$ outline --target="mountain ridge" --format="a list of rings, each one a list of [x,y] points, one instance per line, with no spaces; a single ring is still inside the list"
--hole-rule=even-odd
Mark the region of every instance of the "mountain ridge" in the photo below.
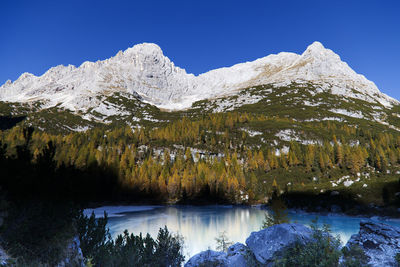
[[[78,67],[71,65],[65,66],[61,65],[51,68],[41,76],[37,76],[27,73],[22,74],[14,83],[8,81],[0,87],[0,101],[13,102],[44,102],[39,106],[43,109],[57,106],[75,112],[79,111],[84,112],[101,104],[100,100],[95,97],[102,95],[111,95],[115,93],[126,93],[140,98],[145,102],[167,110],[180,110],[190,108],[195,101],[217,98],[222,96],[235,94],[240,89],[266,84],[273,84],[277,86],[285,86],[291,83],[312,83],[318,85],[322,91],[330,91],[334,94],[363,99],[370,102],[377,102],[389,107],[398,101],[380,92],[374,83],[368,80],[362,75],[356,73],[331,50],[327,49],[319,42],[314,42],[300,55],[293,53],[285,52],[269,55],[253,61],[236,64],[230,67],[215,69],[196,76],[175,65],[162,51],[158,45],[150,43],[139,44],[119,52],[115,56],[105,60],[93,62],[86,61]]]

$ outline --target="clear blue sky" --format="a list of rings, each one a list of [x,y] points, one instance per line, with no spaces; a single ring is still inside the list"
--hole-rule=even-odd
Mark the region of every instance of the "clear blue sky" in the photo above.
[[[189,72],[197,74],[216,68],[252,60],[274,53],[285,51],[300,53],[311,43],[316,40],[333,50],[357,72],[363,74],[369,79],[375,82],[382,91],[400,100],[400,1],[361,0],[357,1],[326,0],[260,1],[209,0],[195,1],[156,1],[152,0],[132,1],[69,0],[35,1],[1,0],[0,5],[0,85],[8,79],[14,80],[24,72],[30,72],[36,75],[41,75],[50,67],[61,64],[69,64],[78,65],[87,60],[93,61],[110,57],[122,50],[141,42],[154,42],[161,46],[164,52],[176,65],[184,68]]]

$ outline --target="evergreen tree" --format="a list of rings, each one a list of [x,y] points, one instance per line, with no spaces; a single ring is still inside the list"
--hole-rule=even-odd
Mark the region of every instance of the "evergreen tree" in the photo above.
[[[216,247],[217,251],[227,252],[228,248],[232,245],[233,245],[233,242],[230,241],[227,236],[226,231],[224,231],[220,233],[218,237],[215,238],[217,245]]]
[[[278,196],[277,191],[275,190],[272,197],[270,201],[270,211],[265,214],[265,216],[264,220],[262,224],[262,228],[267,228],[276,224],[289,223],[289,219],[286,205],[285,204],[282,199]]]

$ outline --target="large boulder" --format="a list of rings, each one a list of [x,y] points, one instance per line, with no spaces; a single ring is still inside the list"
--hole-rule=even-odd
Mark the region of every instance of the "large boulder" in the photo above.
[[[227,252],[219,252],[211,250],[204,251],[197,254],[192,257],[185,265],[185,267],[211,266],[226,267],[243,267],[254,266],[251,261],[254,256],[252,256],[251,252],[245,245],[240,243],[236,243],[228,248]]]
[[[358,234],[352,235],[346,246],[357,245],[363,249],[369,260],[369,264],[372,266],[397,266],[395,259],[396,254],[400,252],[400,228],[381,223],[377,223],[372,221],[366,220],[362,220],[360,223],[360,229]]]
[[[252,251],[257,261],[258,261],[262,264],[269,266],[273,265],[274,261],[281,253],[285,248],[295,244],[296,242],[305,243],[312,239],[313,233],[311,229],[303,225],[299,224],[288,224],[286,223],[272,226],[257,232],[252,232],[250,236],[246,240],[247,247]]]

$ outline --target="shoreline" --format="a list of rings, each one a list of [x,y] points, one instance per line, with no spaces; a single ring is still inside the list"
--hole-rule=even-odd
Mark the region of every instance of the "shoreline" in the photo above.
[[[246,204],[224,203],[187,203],[159,202],[136,202],[124,201],[120,202],[109,201],[105,202],[92,203],[84,208],[84,210],[95,210],[103,207],[118,208],[123,210],[127,207],[135,207],[140,209],[129,211],[121,211],[121,213],[130,212],[139,212],[159,208],[172,206],[179,207],[191,206],[196,207],[206,206],[235,207],[258,208],[262,210],[269,210],[268,204],[261,203],[257,204]],[[400,221],[400,212],[396,212],[397,214],[387,211],[388,207],[377,207],[371,208],[366,212],[361,212],[355,213],[354,208],[348,211],[337,212],[328,210],[327,209],[323,210],[310,209],[309,207],[288,207],[288,212],[311,215],[334,216],[344,216],[356,218],[365,218],[375,220],[396,220]],[[372,212],[377,211],[379,212]]]

